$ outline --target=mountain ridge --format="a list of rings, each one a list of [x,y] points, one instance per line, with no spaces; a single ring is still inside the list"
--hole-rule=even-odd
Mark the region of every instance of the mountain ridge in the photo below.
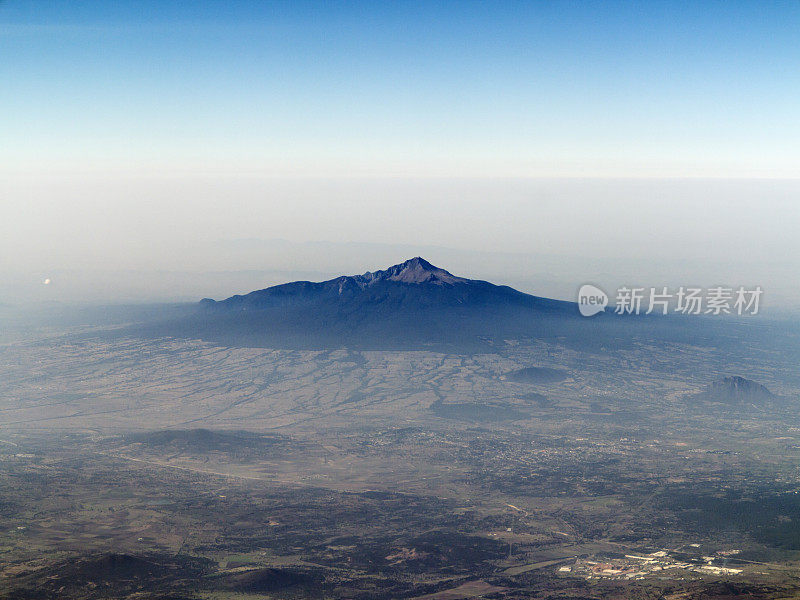
[[[581,317],[576,303],[534,296],[503,285],[457,276],[417,256],[387,268],[358,275],[345,275],[321,282],[297,281],[269,287],[217,301],[206,298],[188,308],[182,317],[134,326],[126,332],[149,337],[171,337],[203,340],[226,346],[306,349],[348,348],[378,350],[431,350],[460,353],[496,351],[514,340],[548,340],[585,351],[606,352],[612,348],[630,347],[636,338],[665,341],[690,341],[696,344],[710,343],[722,323],[697,327],[695,321],[667,317],[619,316],[610,311],[589,318]]]
[[[422,306],[434,304],[455,305],[459,304],[500,302],[507,303],[536,301],[556,307],[568,308],[572,303],[542,298],[524,293],[507,286],[496,285],[489,282],[456,276],[418,256],[384,269],[357,275],[345,275],[321,282],[299,281],[276,285],[242,295],[235,295],[220,301],[204,298],[200,304],[207,309],[224,310],[237,310],[260,309],[290,304],[301,304],[316,301],[348,303],[384,303],[405,304],[418,303]]]

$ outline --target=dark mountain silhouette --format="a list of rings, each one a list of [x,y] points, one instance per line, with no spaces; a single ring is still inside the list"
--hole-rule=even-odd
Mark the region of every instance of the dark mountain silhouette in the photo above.
[[[218,301],[203,299],[193,316],[147,327],[148,333],[198,338],[234,346],[315,348],[348,347],[383,349],[477,348],[505,335],[516,337],[525,332],[537,335],[555,334],[552,325],[555,321],[577,321],[580,317],[574,304],[529,295],[505,286],[459,277],[416,257],[383,270],[318,282],[300,281],[279,285]]]
[[[364,308],[378,308],[395,311],[407,308],[416,309],[423,308],[502,305],[507,306],[534,306],[552,311],[568,311],[574,306],[570,303],[530,296],[506,286],[498,286],[485,281],[473,280],[455,276],[443,269],[434,266],[422,258],[416,257],[383,270],[352,276],[343,276],[327,281],[317,283],[301,281],[276,286],[242,295],[237,295],[219,302],[207,299],[201,301],[205,308],[218,311],[257,310],[279,307],[309,305],[335,305],[349,309]]]
[[[460,277],[433,265],[420,256],[383,270],[318,282],[301,281],[271,287],[219,301],[204,299],[194,322],[182,325],[196,327],[196,337],[230,345],[325,348],[342,346],[381,349],[447,349],[473,350],[519,336],[550,337],[564,334],[564,328],[577,327],[582,319],[573,303],[532,296],[506,286]]]
[[[410,350],[437,350],[463,352],[483,351],[504,346],[507,340],[548,339],[584,350],[600,352],[620,347],[628,347],[635,338],[710,343],[718,341],[717,335],[697,326],[697,320],[657,317],[619,316],[609,312],[588,319],[580,316],[577,304],[525,294],[510,287],[457,276],[418,257],[382,270],[318,282],[300,281],[279,285],[218,301],[205,299],[179,316],[148,322],[113,334],[200,339],[227,346],[320,349],[347,347],[361,349]]]

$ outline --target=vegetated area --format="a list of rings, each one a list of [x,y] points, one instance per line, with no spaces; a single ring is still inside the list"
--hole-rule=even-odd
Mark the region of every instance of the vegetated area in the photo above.
[[[800,426],[794,356],[752,344],[747,359],[709,346],[639,343],[609,352],[523,338],[491,341],[492,351],[478,354],[425,351],[312,350],[224,347],[192,339],[78,338],[57,336],[12,340],[0,348],[0,598],[122,598],[227,599],[286,598],[627,598],[787,598],[800,596]],[[769,387],[770,395],[741,396],[742,383],[732,373]],[[737,386],[736,402],[725,405],[728,384]]]

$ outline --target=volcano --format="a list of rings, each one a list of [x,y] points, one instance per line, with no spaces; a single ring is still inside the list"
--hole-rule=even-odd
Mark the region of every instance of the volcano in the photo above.
[[[474,348],[505,336],[516,337],[527,332],[540,335],[552,332],[554,321],[576,321],[580,318],[575,304],[526,294],[510,287],[458,276],[418,256],[382,270],[339,277],[321,282],[299,281],[278,285],[217,301],[206,298],[201,301],[196,315],[189,320],[177,324],[180,336],[195,337],[229,345],[318,348],[347,347],[391,349],[426,349],[453,346]]]
[[[357,275],[347,275],[321,282],[299,281],[273,286],[220,300],[206,298],[188,309],[182,317],[144,324],[122,334],[199,339],[226,346],[308,349],[343,348],[385,350],[429,350],[461,352],[493,351],[515,340],[551,340],[576,348],[600,352],[614,347],[629,346],[634,337],[671,339],[675,341],[696,340],[699,329],[669,318],[654,319],[629,315],[623,318],[608,312],[589,319],[580,316],[577,304],[523,293],[508,286],[458,276],[418,256],[384,269]]]
[[[484,281],[459,277],[430,263],[421,257],[416,257],[386,269],[352,276],[342,276],[322,282],[299,281],[275,286],[242,295],[236,295],[218,302],[208,299],[200,301],[204,308],[218,312],[265,310],[270,308],[312,306],[327,310],[336,307],[343,311],[342,315],[359,310],[379,311],[384,318],[424,308],[434,310],[438,307],[495,306],[536,306],[543,309],[569,311],[573,304],[528,295],[507,286],[500,286]]]

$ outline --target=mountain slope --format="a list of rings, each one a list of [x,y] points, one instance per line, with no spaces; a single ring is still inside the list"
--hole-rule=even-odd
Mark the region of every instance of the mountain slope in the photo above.
[[[318,282],[300,281],[279,285],[218,301],[204,298],[191,316],[165,323],[146,325],[140,333],[196,338],[234,346],[313,348],[347,347],[381,349],[429,349],[446,347],[450,349],[475,350],[494,340],[523,335],[555,335],[552,325],[557,321],[576,321],[580,318],[574,304],[529,295],[505,286],[459,277],[416,257],[383,270]]]
[[[300,281],[279,285],[218,301],[204,299],[181,318],[143,325],[126,332],[151,337],[167,336],[205,340],[227,346],[320,349],[347,347],[362,349],[404,350],[437,350],[461,352],[485,351],[505,345],[508,340],[547,339],[582,350],[602,351],[617,347],[628,347],[634,338],[711,343],[717,341],[716,324],[698,328],[700,321],[665,317],[657,318],[601,314],[591,318],[581,317],[575,304],[526,294],[509,287],[460,277],[417,257],[383,270],[318,282]]]
[[[536,305],[555,310],[569,310],[573,304],[530,296],[506,286],[498,286],[488,282],[457,277],[445,270],[434,266],[419,256],[383,270],[352,276],[343,276],[327,281],[317,283],[302,281],[275,286],[243,295],[237,295],[219,302],[208,299],[201,301],[205,308],[218,311],[245,310],[262,310],[275,307],[327,304],[351,308],[370,306],[397,310],[409,308],[503,304],[501,305]]]

